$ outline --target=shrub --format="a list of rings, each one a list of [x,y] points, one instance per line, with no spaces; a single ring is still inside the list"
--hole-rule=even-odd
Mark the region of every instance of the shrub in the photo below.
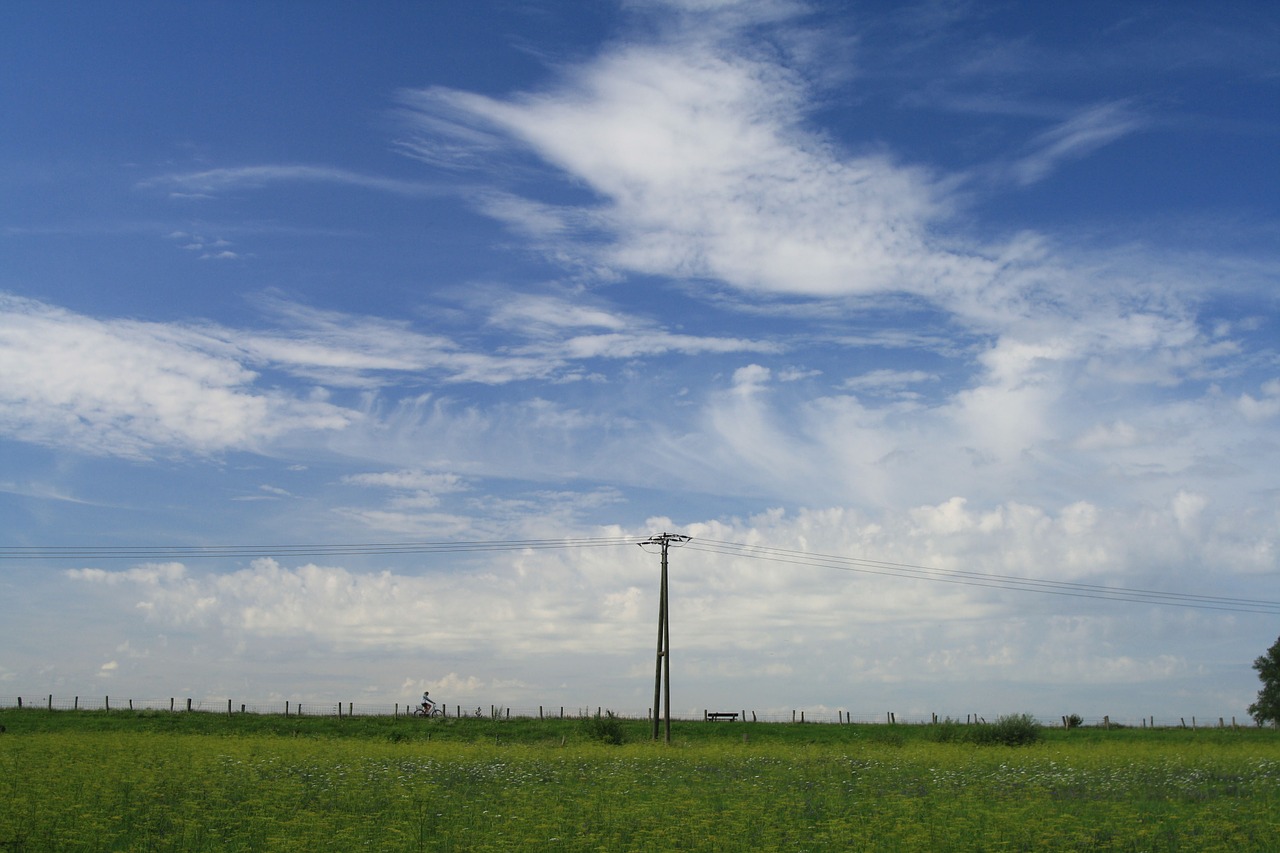
[[[584,718],[584,727],[588,736],[593,739],[616,745],[622,744],[625,739],[624,729],[621,720],[611,711],[606,711],[602,714],[598,713],[591,717]]]
[[[965,739],[965,725],[957,720],[948,717],[933,726],[931,734],[934,741],[941,743],[961,742]]]
[[[974,743],[985,745],[1021,746],[1031,744],[1040,740],[1042,733],[1041,727],[1034,717],[1026,713],[1002,716],[993,724],[982,724],[972,727],[970,738]]]

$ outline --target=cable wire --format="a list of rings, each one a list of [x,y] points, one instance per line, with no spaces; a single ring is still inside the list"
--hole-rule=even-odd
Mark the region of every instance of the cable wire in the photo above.
[[[1170,592],[945,569],[921,565],[697,538],[677,543],[693,551],[794,565],[966,586],[1115,601],[1216,610],[1280,615],[1280,601]],[[176,560],[274,557],[369,556],[594,548],[652,544],[655,537],[621,537],[571,538],[552,539],[496,540],[378,543],[177,546],[0,546],[0,560]]]
[[[0,546],[0,560],[149,560],[303,556],[363,556],[498,551],[559,549],[615,546],[643,541],[638,537],[548,539],[336,544],[217,545],[201,546]]]
[[[1095,599],[1251,613],[1280,614],[1280,601],[1169,592],[1154,590],[1048,580],[1016,576],[943,569],[913,564],[813,553],[802,551],[695,538],[687,547],[691,550],[789,564],[961,585]]]

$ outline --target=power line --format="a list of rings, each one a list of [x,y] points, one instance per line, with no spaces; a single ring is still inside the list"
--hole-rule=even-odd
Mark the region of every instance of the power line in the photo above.
[[[1047,580],[1016,576],[943,569],[920,565],[862,558],[857,558],[705,539],[695,539],[687,545],[691,550],[789,564],[944,583],[1074,597],[1240,612],[1280,614],[1280,601],[1238,598]]]
[[[802,566],[960,585],[1092,599],[1203,609],[1280,615],[1280,601],[1194,594],[1041,579],[1019,576],[944,569],[922,565],[705,539],[691,539],[685,547],[707,553]],[[242,559],[264,557],[343,557],[596,548],[655,543],[656,538],[620,537],[570,537],[551,539],[432,541],[386,543],[227,545],[189,546],[102,545],[0,546],[0,561],[49,561]]]
[[[0,560],[151,560],[260,557],[267,556],[360,556],[585,548],[590,547],[610,547],[642,541],[637,537],[547,539],[335,544],[216,545],[204,546],[102,546],[0,546]]]

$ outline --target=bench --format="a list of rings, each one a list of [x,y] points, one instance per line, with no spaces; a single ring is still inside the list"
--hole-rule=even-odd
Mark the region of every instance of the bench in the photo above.
[[[704,711],[704,721],[719,721],[723,720],[736,721],[739,715],[738,712],[716,712]]]

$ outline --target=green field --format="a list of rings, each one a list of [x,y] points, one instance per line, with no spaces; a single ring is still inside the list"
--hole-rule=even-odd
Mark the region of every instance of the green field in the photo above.
[[[539,851],[802,850],[1280,850],[1280,732],[1258,729],[1045,731],[1040,741],[1027,746],[977,745],[940,726],[677,722],[671,745],[650,742],[648,723],[628,720],[610,728],[590,721],[296,717],[197,713],[5,710],[0,719],[0,851],[68,850],[336,850]],[[621,746],[602,741],[599,735],[622,734]]]

